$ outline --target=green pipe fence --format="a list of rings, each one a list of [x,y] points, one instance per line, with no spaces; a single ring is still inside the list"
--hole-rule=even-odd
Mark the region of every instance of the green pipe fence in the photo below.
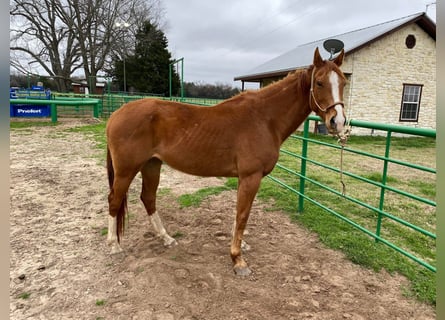
[[[119,109],[122,105],[131,101],[147,98],[152,98],[171,101],[177,101],[204,106],[211,106],[219,103],[222,99],[168,97],[154,94],[118,94],[114,93],[98,94],[94,94],[58,93],[51,93],[51,100],[45,99],[36,102],[37,99],[10,99],[11,104],[46,105],[52,105],[52,110],[56,107],[52,117],[52,121],[57,121],[57,117],[83,117],[108,118],[115,110]]]
[[[219,103],[223,99],[218,99],[178,97],[164,97],[159,95],[149,94],[128,94],[124,95],[120,94],[109,93],[105,94],[88,94],[89,99],[99,99],[98,110],[99,117],[108,118],[115,110],[119,109],[122,105],[131,101],[147,98],[151,98],[171,101],[175,101],[204,106],[211,106]],[[53,98],[59,100],[71,100],[75,101],[85,99],[85,94],[63,93],[53,93]],[[60,110],[68,115],[73,115],[73,112],[78,111],[78,115],[83,116],[82,109],[71,109],[71,112],[65,109]]]
[[[388,192],[402,199],[409,199],[417,202],[424,206],[429,207],[431,211],[435,210],[436,204],[434,200],[427,198],[388,184],[389,176],[389,165],[403,166],[404,170],[411,169],[434,176],[435,180],[436,169],[430,167],[396,159],[390,157],[393,133],[421,137],[436,138],[436,130],[424,128],[417,128],[355,120],[350,121],[351,126],[378,130],[386,132],[383,156],[368,152],[353,149],[348,146],[343,147],[344,157],[349,154],[361,157],[362,164],[371,159],[383,163],[381,174],[381,181],[376,181],[359,174],[346,171],[341,172],[339,168],[328,163],[314,159],[317,155],[309,156],[310,150],[314,149],[315,145],[341,151],[342,147],[337,143],[331,143],[318,138],[309,138],[310,121],[322,121],[318,116],[310,116],[304,123],[302,135],[292,135],[287,143],[283,144],[280,158],[275,170],[267,177],[298,196],[298,212],[304,214],[304,202],[309,202],[358,229],[371,237],[413,260],[431,271],[436,272],[436,267],[413,254],[410,249],[402,248],[389,239],[391,235],[382,235],[382,225],[385,220],[402,226],[407,229],[429,238],[434,242],[436,238],[435,233],[406,220],[390,210],[394,204],[388,204],[386,197]],[[331,186],[336,182],[324,182],[324,178],[311,178],[310,175],[316,175],[321,169],[341,175],[351,180],[366,184],[360,188],[366,192],[373,186],[379,189],[377,205],[373,205],[354,196],[349,195],[347,191],[345,195]],[[373,213],[375,218],[375,231],[371,231],[363,222],[354,221],[363,214],[363,208]],[[349,212],[344,212],[344,208],[336,209],[334,204],[345,200],[361,208],[356,211],[361,213],[355,216]],[[323,190],[332,195],[329,206],[316,199],[327,197],[325,195],[321,196],[313,190]],[[287,150],[295,142],[291,141],[300,141],[297,150]],[[288,160],[284,161],[284,156],[298,161]],[[288,167],[293,165],[300,167],[295,169]],[[418,210],[417,214],[422,214],[422,210]],[[300,181],[297,186],[295,178]],[[278,172],[284,172],[281,176]],[[310,191],[306,190],[310,185]],[[312,169],[307,168],[310,164]]]

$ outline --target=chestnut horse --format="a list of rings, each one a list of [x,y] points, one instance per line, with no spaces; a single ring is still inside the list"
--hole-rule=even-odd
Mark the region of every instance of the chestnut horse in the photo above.
[[[238,177],[236,214],[230,250],[234,272],[238,275],[247,275],[251,272],[241,254],[241,244],[252,204],[263,177],[270,173],[278,160],[280,146],[304,121],[312,111],[322,118],[331,134],[339,134],[344,130],[345,119],[343,99],[343,90],[346,80],[339,67],[343,61],[344,50],[332,61],[322,59],[316,47],[312,65],[306,69],[289,73],[285,78],[259,90],[244,92],[212,107],[203,107],[155,99],[143,99],[127,103],[111,115],[106,128],[107,140],[107,163],[110,191],[108,198],[109,204],[109,226],[108,241],[112,246],[112,252],[121,252],[120,239],[123,232],[128,188],[138,171],[142,176],[142,189],[140,197],[151,220],[154,229],[167,246],[176,244],[176,240],[168,235],[156,210],[156,193],[159,183],[161,166],[164,162],[173,168],[189,174],[201,176]]]

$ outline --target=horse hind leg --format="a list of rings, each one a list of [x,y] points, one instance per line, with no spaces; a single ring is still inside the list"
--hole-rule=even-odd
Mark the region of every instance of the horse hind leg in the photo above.
[[[143,166],[141,170],[142,178],[142,189],[140,198],[144,205],[147,212],[149,216],[154,229],[157,234],[163,241],[165,246],[172,246],[177,244],[176,240],[168,234],[156,209],[156,194],[159,183],[160,176],[160,172],[162,161],[156,158],[152,158]]]
[[[108,221],[108,229],[107,242],[108,244],[111,248],[111,254],[115,254],[118,253],[123,252],[123,250],[120,245],[118,241],[117,232],[116,230],[117,226],[117,218],[110,215],[109,214]]]
[[[125,219],[126,204],[126,198],[128,189],[135,175],[136,174],[124,177],[118,175],[114,178],[113,185],[108,197],[110,214],[108,220],[108,230],[107,241],[109,246],[111,246],[111,253],[113,254],[118,253],[123,251],[120,245],[118,240],[117,229],[117,218],[118,212],[123,210],[124,215],[123,219]]]

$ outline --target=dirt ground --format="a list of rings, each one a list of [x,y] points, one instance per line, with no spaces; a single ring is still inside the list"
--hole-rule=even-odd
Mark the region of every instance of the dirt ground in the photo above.
[[[181,209],[176,200],[178,195],[192,192],[207,186],[223,184],[224,180],[215,178],[202,178],[185,175],[164,167],[158,200],[158,209],[168,231],[178,236],[179,246],[167,249],[155,235],[138,197],[140,180],[136,178],[130,189],[130,222],[123,240],[124,254],[110,255],[103,230],[107,228],[107,180],[104,165],[99,163],[94,143],[81,134],[66,132],[66,128],[82,124],[77,120],[53,127],[12,130],[10,136],[10,207],[10,319],[152,319],[156,320],[197,319],[344,319],[393,319],[408,320],[435,319],[435,309],[402,296],[403,288],[408,286],[405,279],[382,272],[377,274],[347,261],[341,253],[325,248],[315,235],[291,222],[284,213],[270,211],[270,205],[256,200],[250,217],[246,239],[252,249],[244,254],[254,274],[241,279],[233,274],[229,252],[230,232],[234,216],[235,192],[229,191],[209,198],[198,208]]]

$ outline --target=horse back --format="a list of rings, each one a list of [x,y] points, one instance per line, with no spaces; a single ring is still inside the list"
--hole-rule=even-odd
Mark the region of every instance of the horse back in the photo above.
[[[238,176],[240,170],[250,170],[249,166],[264,167],[263,171],[270,171],[276,161],[277,153],[271,152],[270,145],[273,141],[271,134],[267,132],[267,124],[263,124],[260,119],[256,118],[245,108],[237,108],[232,105],[223,104],[215,107],[203,107],[155,99],[142,99],[127,104],[111,115],[107,127],[107,135],[110,149],[120,150],[121,154],[138,158],[135,162],[142,162],[154,157],[158,158],[174,168],[187,173],[203,176]]]

